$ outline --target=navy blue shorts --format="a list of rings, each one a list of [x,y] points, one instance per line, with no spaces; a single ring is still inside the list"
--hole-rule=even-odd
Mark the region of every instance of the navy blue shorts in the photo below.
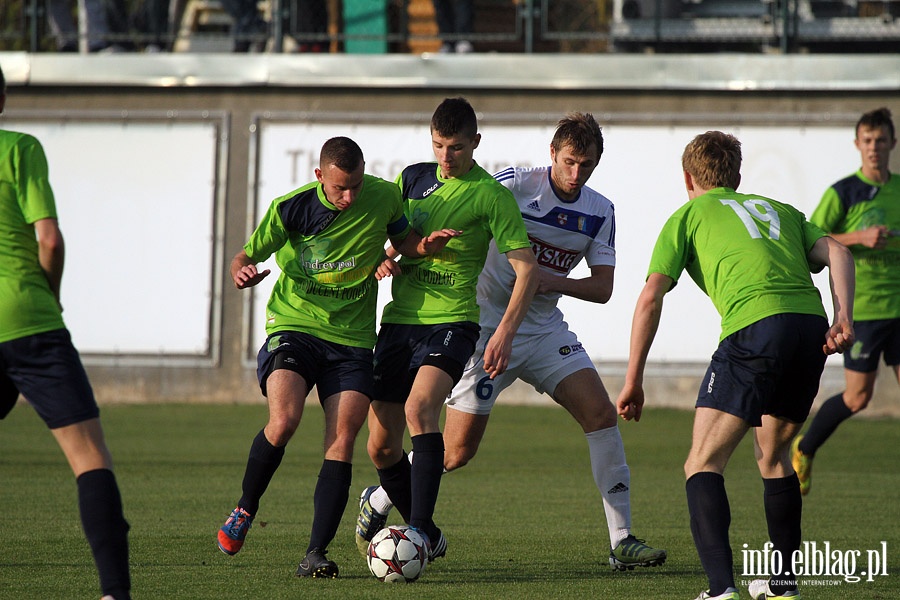
[[[850,351],[844,353],[844,367],[849,370],[865,373],[877,372],[879,359],[883,353],[885,364],[891,366],[900,365],[900,319],[884,319],[882,320],[854,321],[854,331],[856,340]]]
[[[465,365],[474,352],[481,327],[471,321],[430,325],[381,324],[375,349],[375,396],[377,400],[396,403],[405,403],[419,368],[425,365],[438,367],[451,377],[455,385],[461,378]]]
[[[0,343],[0,415],[5,416],[14,405],[20,391],[51,430],[99,417],[99,410],[89,380],[67,329],[59,329]]]
[[[373,350],[330,342],[302,332],[283,331],[271,334],[258,353],[258,377],[263,396],[267,395],[266,380],[273,371],[283,369],[294,371],[305,379],[309,390],[316,385],[320,401],[342,391],[358,391],[372,399]]]
[[[821,316],[798,314],[782,314],[765,318],[746,327],[725,338],[714,353],[700,389],[696,406],[712,408],[737,416],[753,426],[761,426],[761,416],[765,414],[783,418],[798,424],[806,420],[817,392],[826,357],[822,349],[829,326],[827,320]]]

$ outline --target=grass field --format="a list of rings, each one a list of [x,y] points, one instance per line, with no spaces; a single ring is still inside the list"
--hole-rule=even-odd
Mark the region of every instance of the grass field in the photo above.
[[[575,422],[558,407],[497,407],[480,453],[469,466],[444,478],[435,518],[449,539],[448,557],[431,565],[422,580],[407,586],[381,584],[370,575],[353,542],[356,502],[352,499],[329,555],[342,569],[338,580],[299,580],[292,575],[306,547],[311,520],[312,493],[321,460],[321,411],[312,403],[266,495],[242,553],[230,558],[217,550],[213,536],[236,502],[249,443],[266,418],[264,406],[111,406],[103,409],[103,419],[131,525],[131,556],[134,596],[137,600],[414,598],[419,599],[515,598],[670,599],[692,600],[706,585],[690,536],[681,466],[688,447],[692,413],[648,408],[641,423],[621,424],[631,471],[634,530],[652,545],[669,549],[669,560],[663,567],[616,574],[607,566],[608,540],[599,496],[590,475],[586,444]],[[29,406],[20,405],[0,426],[0,499],[6,513],[0,557],[0,599],[98,599],[95,571],[78,520],[74,481],[51,437]],[[839,577],[812,577],[803,588],[804,599],[900,599],[900,500],[900,421],[855,419],[845,423],[818,455],[813,490],[805,501],[804,538],[843,552],[876,549],[887,542],[888,574],[872,582],[846,583]],[[731,537],[739,583],[742,578],[742,546],[760,550],[767,539],[761,502],[762,490],[749,438],[743,442],[725,476],[732,507]],[[358,443],[352,497],[376,478],[364,450],[364,434]]]

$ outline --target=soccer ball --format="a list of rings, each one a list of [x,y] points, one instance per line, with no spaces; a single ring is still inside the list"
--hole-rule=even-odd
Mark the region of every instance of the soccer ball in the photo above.
[[[381,581],[393,583],[404,582],[408,583],[417,580],[424,572],[428,559],[428,552],[424,537],[415,530],[407,526],[388,526],[377,533],[370,542],[367,553],[367,564],[372,574]]]

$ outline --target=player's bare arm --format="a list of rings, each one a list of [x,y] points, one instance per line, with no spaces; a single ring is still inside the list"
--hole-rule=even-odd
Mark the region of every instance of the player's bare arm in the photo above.
[[[604,304],[610,299],[613,289],[615,266],[599,265],[590,268],[591,273],[588,277],[578,278],[559,276],[543,270],[539,271],[539,284],[537,293],[558,293],[590,302]]]
[[[448,242],[453,238],[459,236],[462,232],[452,229],[447,228],[435,231],[426,236],[422,236],[412,230],[399,244],[392,239],[391,244],[402,255],[415,258],[434,254],[443,250]]]
[[[843,352],[852,346],[855,338],[852,323],[853,305],[855,290],[855,266],[851,252],[844,245],[829,237],[824,237],[817,240],[808,254],[808,258],[811,262],[828,266],[834,318],[827,333],[823,350],[826,355]]]
[[[270,268],[260,272],[245,251],[241,249],[232,260],[230,272],[235,285],[239,289],[243,289],[257,285],[261,281],[271,273]]]
[[[510,299],[505,312],[495,332],[486,345],[484,355],[484,370],[492,379],[506,370],[511,352],[513,338],[527,312],[538,285],[538,269],[534,255],[530,247],[507,251],[506,256],[516,274],[516,278]]]
[[[644,403],[643,380],[646,363],[650,348],[657,332],[661,316],[664,296],[671,289],[674,282],[670,277],[657,273],[651,273],[637,301],[633,318],[630,342],[629,358],[624,385],[616,402],[618,414],[625,420],[640,420]]]
[[[886,245],[891,234],[887,226],[883,225],[874,225],[867,228],[851,232],[829,234],[837,241],[846,246],[860,245],[868,248],[879,249],[883,249]]]
[[[63,237],[58,225],[57,219],[53,218],[39,219],[34,224],[38,242],[39,263],[47,278],[50,288],[59,303],[60,300],[60,290],[65,258],[65,246]]]

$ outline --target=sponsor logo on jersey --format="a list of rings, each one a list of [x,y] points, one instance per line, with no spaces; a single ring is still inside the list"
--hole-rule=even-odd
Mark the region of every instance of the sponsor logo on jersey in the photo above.
[[[584,352],[583,346],[580,342],[576,344],[562,346],[558,349],[559,355],[566,356],[580,352]]]
[[[437,182],[423,192],[423,198],[427,197],[440,186],[440,182]]]
[[[526,210],[540,211],[540,204],[539,200],[534,200],[526,206]]]
[[[535,237],[529,236],[532,249],[539,265],[561,273],[568,273],[575,265],[580,253],[567,249],[559,248],[545,242]]]

